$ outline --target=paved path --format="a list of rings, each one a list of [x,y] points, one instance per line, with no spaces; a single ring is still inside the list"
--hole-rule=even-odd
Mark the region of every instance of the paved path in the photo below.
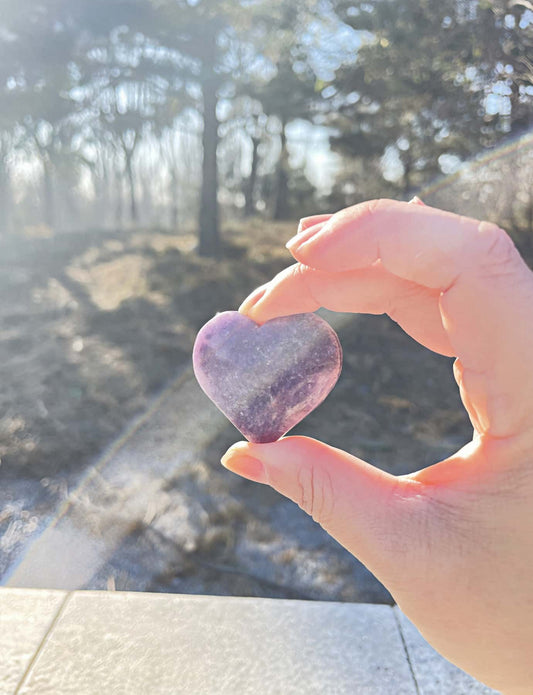
[[[187,369],[156,399],[149,410],[134,422],[130,428],[88,472],[84,479],[70,494],[44,531],[28,544],[19,560],[3,580],[4,585],[16,587],[66,589],[81,589],[98,571],[126,535],[131,532],[131,520],[138,517],[138,510],[149,508],[154,487],[182,465],[193,460],[212,438],[227,425],[227,419],[206,398],[199,388],[191,370]],[[123,490],[123,513],[115,517],[112,524],[106,524],[105,529],[96,517],[99,510],[105,508],[105,501],[112,490]]]
[[[0,588],[0,695],[290,695],[487,695],[494,692],[478,683],[437,655],[396,607],[376,605],[244,598],[110,592],[75,592]]]
[[[144,510],[150,508],[153,492],[169,475],[198,458],[199,454],[228,424],[227,419],[206,397],[196,382],[191,367],[187,367],[153,402],[150,408],[132,423],[95,465],[91,466],[82,481],[69,495],[56,514],[39,534],[29,542],[1,583],[13,587],[61,589],[72,590],[83,588],[105,563],[124,537],[131,533],[131,520],[144,515]],[[120,490],[122,497],[122,512],[114,518],[113,523],[101,528],[102,524],[89,510],[103,509],[112,490]],[[337,331],[348,321],[357,320],[350,314],[334,313],[320,310]]]

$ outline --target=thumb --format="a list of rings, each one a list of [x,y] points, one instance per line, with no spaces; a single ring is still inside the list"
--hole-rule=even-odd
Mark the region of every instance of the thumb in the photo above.
[[[358,558],[385,584],[395,584],[394,577],[398,568],[397,558],[405,547],[405,537],[402,541],[403,524],[399,522],[403,514],[402,489],[407,483],[343,451],[306,437],[296,436],[283,438],[276,442],[263,444],[240,442],[232,446],[222,459],[222,464],[231,471],[251,480],[269,485],[295,502],[343,546]]]

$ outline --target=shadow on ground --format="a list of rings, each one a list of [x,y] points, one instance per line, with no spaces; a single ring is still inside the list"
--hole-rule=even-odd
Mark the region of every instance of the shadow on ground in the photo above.
[[[223,260],[198,259],[194,253],[195,239],[191,234],[174,234],[157,230],[142,231],[124,230],[48,234],[38,237],[15,235],[0,237],[0,378],[2,385],[0,393],[0,574],[16,553],[21,542],[36,533],[93,459],[115,439],[135,415],[144,411],[155,394],[189,363],[196,330],[218,310],[235,307],[251,289],[267,280],[290,261],[281,241],[291,235],[293,225],[266,226],[258,222],[250,226],[228,230]]]

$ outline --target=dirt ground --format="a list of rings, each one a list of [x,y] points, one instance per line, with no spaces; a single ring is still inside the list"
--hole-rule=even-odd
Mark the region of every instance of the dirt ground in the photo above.
[[[230,424],[199,453],[197,459],[181,466],[150,494],[154,510],[147,521],[142,508],[128,516],[132,529],[90,582],[88,588],[219,594],[381,603],[393,602],[387,590],[357,561],[294,504],[267,487],[245,481],[221,468],[219,459],[229,445],[243,438]],[[290,433],[312,436],[358,454],[382,468],[400,475],[445,457],[468,440],[472,429],[460,405],[452,375],[451,362],[417,346],[393,323],[381,317],[360,317],[339,332],[344,351],[344,369],[338,384],[325,402]],[[121,514],[121,491],[112,502]]]
[[[45,227],[24,229],[15,235],[0,237],[0,497],[0,576],[9,564],[23,540],[34,534],[49,514],[66,495],[90,462],[111,443],[133,417],[144,410],[152,397],[189,361],[196,332],[216,311],[236,306],[245,295],[287,264],[287,253],[281,242],[291,236],[295,225],[264,225],[257,221],[225,228],[224,260],[199,259],[194,253],[195,237],[189,233],[173,234],[164,231],[100,230],[53,234]]]
[[[75,473],[84,467],[88,457],[97,453],[174,373],[189,357],[196,332],[216,311],[237,305],[252,288],[263,282],[287,264],[287,253],[279,241],[290,236],[290,226],[282,225],[267,228],[257,223],[250,233],[251,250],[245,248],[245,227],[226,231],[225,259],[221,262],[197,258],[192,251],[196,240],[190,235],[172,235],[161,232],[97,231],[49,236],[42,230],[30,231],[30,236],[0,238],[0,380],[0,453],[3,475],[49,478]]]
[[[5,570],[26,538],[32,536],[92,461],[150,401],[154,394],[188,363],[196,331],[217,311],[236,308],[245,295],[291,262],[283,243],[293,234],[296,224],[272,224],[256,221],[226,225],[223,261],[196,258],[193,235],[156,231],[92,231],[51,235],[44,229],[31,229],[20,235],[0,239],[0,479],[0,571]],[[303,521],[275,493],[262,490],[223,471],[218,464],[221,453],[240,436],[230,427],[204,454],[205,475],[199,485],[191,478],[175,480],[176,494],[189,484],[208,512],[191,552],[177,554],[172,532],[163,535],[156,524],[127,539],[119,555],[93,583],[94,588],[108,587],[129,589],[388,601],[386,592],[370,582],[367,588],[350,587],[354,560],[311,522]],[[461,405],[451,370],[451,361],[435,355],[415,344],[394,324],[384,317],[361,317],[340,333],[344,354],[343,378],[325,403],[292,432],[313,436],[348,450],[391,472],[401,474],[439,460],[468,440],[472,429]],[[297,543],[277,542],[274,564],[292,569],[271,574],[272,548],[264,535],[264,520],[268,516],[271,538],[278,538],[289,524]],[[255,571],[241,571],[244,557],[248,559]],[[306,561],[294,563],[295,552]]]

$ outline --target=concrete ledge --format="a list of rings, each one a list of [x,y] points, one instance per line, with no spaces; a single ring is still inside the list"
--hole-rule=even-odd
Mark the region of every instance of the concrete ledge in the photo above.
[[[66,599],[66,593],[57,591],[0,590],[0,695],[6,695],[15,693],[18,685],[24,677],[31,665],[35,655],[40,649],[46,634],[50,631],[55,619]]]
[[[126,693],[130,695],[329,695],[456,695],[493,692],[440,658],[396,608],[376,605],[159,594],[51,591],[20,589],[0,589],[0,695],[93,695]]]

